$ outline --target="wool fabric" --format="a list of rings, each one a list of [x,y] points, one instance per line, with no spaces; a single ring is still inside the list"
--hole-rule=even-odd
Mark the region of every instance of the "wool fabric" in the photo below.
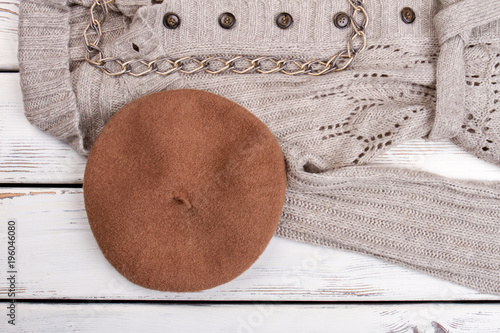
[[[99,135],[90,153],[85,172],[83,185],[85,206],[92,231],[105,257],[124,276],[134,283],[151,289],[182,292],[208,289],[230,281],[249,268],[264,250],[275,232],[282,210],[286,186],[285,166],[281,150],[274,136],[258,118],[237,104],[219,96],[207,92],[184,89],[157,93],[137,99],[118,111]]]
[[[366,30],[368,45],[347,70],[319,77],[258,74],[185,74],[109,77],[84,61],[85,49],[82,43],[82,33],[88,23],[90,0],[26,0],[21,2],[19,50],[21,81],[27,118],[36,126],[68,143],[81,154],[88,154],[99,133],[115,112],[128,103],[150,93],[183,88],[205,90],[232,100],[250,111],[267,125],[280,144],[287,164],[287,192],[283,211],[276,235],[294,240],[365,253],[489,293],[500,294],[500,185],[496,182],[485,182],[454,180],[419,171],[371,165],[372,160],[392,147],[413,138],[448,139],[482,159],[500,166],[500,80],[500,0],[365,0],[370,22]],[[115,0],[103,28],[101,42],[103,54],[124,59],[196,56],[273,56],[278,58],[323,59],[344,49],[351,29],[338,29],[332,19],[336,12],[349,12],[348,0],[168,0],[153,5],[150,0]],[[216,20],[223,11],[233,13],[237,21],[231,29],[221,29]],[[175,12],[182,21],[177,29],[165,29],[162,21],[166,12]],[[293,23],[287,30],[276,27],[275,16],[286,11],[293,16]],[[401,9],[410,5],[417,15],[412,25],[401,21]]]

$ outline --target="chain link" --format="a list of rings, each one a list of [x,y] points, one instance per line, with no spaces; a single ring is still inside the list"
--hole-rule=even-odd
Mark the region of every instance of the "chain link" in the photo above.
[[[193,74],[201,72],[212,74],[219,74],[225,72],[233,72],[239,74],[255,73],[268,74],[279,72],[288,75],[300,75],[305,74],[313,76],[319,76],[334,72],[342,71],[349,67],[358,55],[364,51],[367,44],[365,30],[369,21],[368,15],[364,7],[364,0],[348,0],[351,7],[350,19],[352,32],[346,43],[346,49],[341,51],[327,59],[316,59],[307,61],[300,59],[281,59],[271,56],[252,57],[246,56],[236,56],[232,58],[226,58],[219,56],[203,58],[188,56],[176,59],[165,57],[152,60],[142,59],[133,59],[125,61],[118,57],[106,57],[99,46],[102,35],[102,27],[108,15],[108,5],[116,0],[95,0],[90,9],[90,21],[83,33],[86,51],[85,60],[92,65],[102,70],[108,76],[118,76],[126,74],[137,77],[153,73],[160,75],[168,75],[178,72],[186,74]]]

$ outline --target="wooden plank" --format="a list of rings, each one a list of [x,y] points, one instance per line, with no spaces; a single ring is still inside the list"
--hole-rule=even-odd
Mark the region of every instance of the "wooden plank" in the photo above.
[[[16,326],[8,325],[6,316],[2,315],[0,331],[5,332],[67,332],[71,331],[86,332],[232,332],[240,333],[265,332],[372,332],[469,333],[474,332],[495,333],[500,331],[500,304],[449,304],[444,303],[424,304],[333,305],[283,304],[264,303],[258,304],[205,304],[193,305],[171,304],[94,304],[90,303],[76,304],[36,304],[16,303]],[[5,312],[9,303],[1,302],[1,307]]]
[[[73,151],[70,147],[38,130],[27,121],[23,114],[22,98],[19,86],[19,75],[15,73],[2,73],[0,77],[0,142],[0,183],[51,183],[65,184],[82,182],[86,159]],[[374,163],[414,168],[437,173],[445,176],[466,179],[500,180],[500,168],[480,160],[448,141],[428,142],[420,139],[411,141],[394,148],[382,156],[376,159]]]
[[[0,79],[0,183],[60,183],[65,184],[82,182],[86,159],[75,152],[67,145],[47,135],[30,124],[25,117],[19,81],[19,73],[1,73]]]
[[[2,44],[0,48],[0,71],[11,70],[13,71],[18,70],[17,52],[18,48],[18,34],[19,0],[11,0],[9,1],[0,1],[0,40]]]
[[[1,188],[0,193],[0,297],[6,297],[8,289],[7,272],[7,222],[11,219],[17,222],[17,244],[18,252],[16,260],[18,297],[22,299],[60,299],[169,300],[200,300],[343,301],[452,300],[500,300],[500,297],[482,294],[473,290],[364,255],[312,246],[274,237],[266,251],[251,268],[235,280],[213,289],[197,293],[167,293],[143,289],[127,281],[109,265],[101,253],[92,235],[85,213],[81,189],[59,189]]]

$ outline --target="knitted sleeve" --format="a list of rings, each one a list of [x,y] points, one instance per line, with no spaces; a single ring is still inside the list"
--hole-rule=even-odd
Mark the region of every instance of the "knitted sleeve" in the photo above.
[[[282,217],[276,233],[283,237],[303,242],[364,253],[488,293],[500,294],[500,209],[500,182],[482,182],[462,181],[440,177],[426,172],[396,168],[373,166],[343,167],[319,173],[312,173],[305,170],[310,154],[299,148],[292,148],[287,152],[295,157],[288,167],[288,191]]]

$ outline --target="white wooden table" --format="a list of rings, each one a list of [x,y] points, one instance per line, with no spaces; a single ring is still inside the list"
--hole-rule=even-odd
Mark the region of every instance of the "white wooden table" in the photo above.
[[[231,282],[211,290],[197,293],[173,293],[152,291],[133,285],[116,272],[103,257],[91,233],[85,213],[81,185],[86,159],[78,155],[67,146],[31,126],[24,117],[17,62],[17,48],[18,0],[0,1],[0,304],[0,332],[59,332],[70,331],[93,332],[198,332],[203,331],[262,332],[500,332],[500,297],[481,293],[367,256],[301,244],[275,237],[259,260],[244,274]],[[432,143],[416,140],[394,149],[378,159],[377,163],[397,165],[427,170],[451,177],[500,181],[500,168],[484,163],[448,142]],[[8,224],[11,220],[16,222],[15,289],[15,327],[8,323],[11,304],[8,259]]]

